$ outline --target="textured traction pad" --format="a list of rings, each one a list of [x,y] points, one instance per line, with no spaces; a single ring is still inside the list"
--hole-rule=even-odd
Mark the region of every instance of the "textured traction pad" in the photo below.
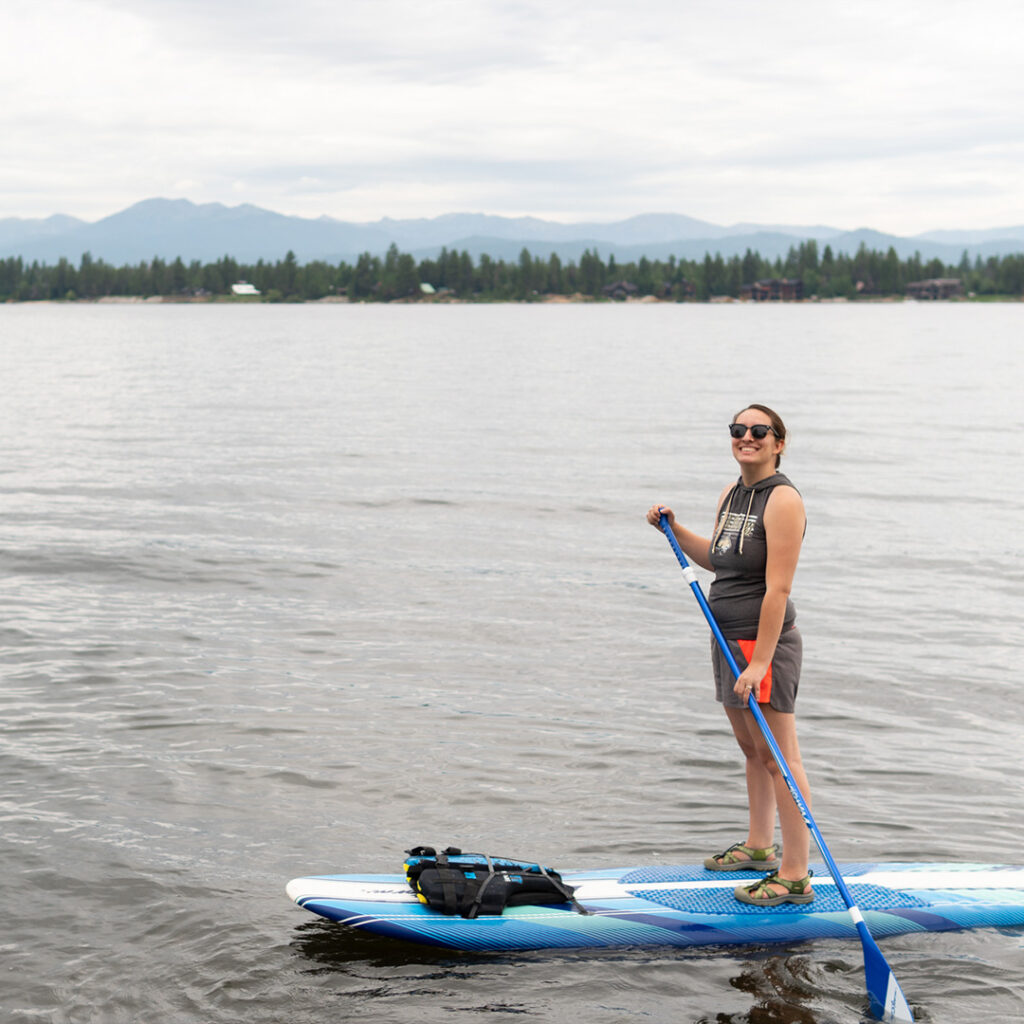
[[[834,885],[823,881],[816,886],[811,882],[816,894],[813,902],[808,904],[794,904],[788,903],[767,907],[763,907],[742,903],[735,899],[732,888],[712,889],[672,889],[631,892],[630,895],[685,913],[712,915],[762,914],[767,912],[804,914],[813,913],[846,912],[848,908]],[[878,886],[851,884],[848,888],[855,902],[862,911],[922,908],[930,905],[917,898],[901,892]]]

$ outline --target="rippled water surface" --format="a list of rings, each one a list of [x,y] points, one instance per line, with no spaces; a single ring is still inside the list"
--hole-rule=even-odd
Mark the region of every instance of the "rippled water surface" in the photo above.
[[[406,846],[427,841],[541,859],[562,869],[696,861],[738,838],[744,821],[742,771],[710,687],[706,631],[667,544],[642,518],[656,499],[707,531],[720,488],[735,475],[724,424],[746,402],[762,400],[783,412],[792,433],[785,469],[804,494],[810,523],[794,594],[806,645],[799,720],[819,825],[838,860],[1023,860],[1020,661],[1024,642],[1022,543],[1022,305],[480,307],[0,306],[0,502],[0,803],[2,1018],[13,1022],[209,1024],[361,1021],[427,1024],[468,1014],[592,1024],[629,1021],[825,1024],[866,1020],[860,945],[829,941],[779,948],[459,955],[376,940],[311,917],[286,900],[283,884],[296,874],[398,870]],[[882,945],[920,1020],[960,1024],[1018,1020],[1024,1013],[1024,932],[1019,929],[905,936]]]

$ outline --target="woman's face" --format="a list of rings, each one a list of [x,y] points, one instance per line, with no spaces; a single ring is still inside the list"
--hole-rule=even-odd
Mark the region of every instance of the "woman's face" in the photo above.
[[[776,457],[781,454],[784,448],[784,442],[779,440],[771,430],[762,439],[756,439],[748,428],[743,437],[731,439],[732,451],[735,459],[740,465],[756,469],[775,469]],[[772,426],[768,415],[756,409],[747,409],[736,416],[734,422],[749,427],[759,425]]]

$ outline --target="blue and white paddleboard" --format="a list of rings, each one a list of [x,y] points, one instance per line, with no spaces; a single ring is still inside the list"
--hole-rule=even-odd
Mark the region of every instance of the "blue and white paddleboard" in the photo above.
[[[686,946],[799,941],[820,938],[860,938],[846,906],[823,865],[814,865],[816,898],[812,904],[761,908],[738,903],[732,893],[736,885],[759,878],[756,872],[714,873],[699,866],[641,867],[560,873],[587,914],[580,913],[570,905],[512,907],[499,916],[482,916],[472,920],[442,914],[420,903],[402,875],[334,875],[297,878],[287,884],[287,893],[301,908],[372,934],[446,948],[481,951],[642,946]],[[981,927],[1024,925],[1024,867],[946,863],[865,863],[840,865],[843,877],[874,938],[908,933]]]

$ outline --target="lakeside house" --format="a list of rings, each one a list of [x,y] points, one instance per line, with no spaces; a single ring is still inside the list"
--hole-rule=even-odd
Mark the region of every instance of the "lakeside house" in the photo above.
[[[964,292],[962,281],[958,278],[936,278],[908,283],[905,289],[907,296],[919,300],[942,300],[962,296]]]
[[[602,289],[602,293],[605,297],[618,301],[622,301],[637,296],[638,292],[638,286],[631,282],[625,280],[621,280],[605,285]]]
[[[643,301],[669,301],[674,297],[678,299],[690,298],[696,296],[696,285],[682,277],[676,284],[665,282],[655,285],[649,294],[643,294]],[[623,279],[603,286],[602,295],[606,298],[616,301],[638,300],[641,296],[640,287],[634,283]]]
[[[801,279],[778,279],[774,278],[761,280],[741,286],[741,299],[758,302],[769,301],[800,301],[803,297],[803,283]]]
[[[247,282],[241,281],[231,285],[232,294],[238,296],[259,296],[261,293],[255,286]]]

